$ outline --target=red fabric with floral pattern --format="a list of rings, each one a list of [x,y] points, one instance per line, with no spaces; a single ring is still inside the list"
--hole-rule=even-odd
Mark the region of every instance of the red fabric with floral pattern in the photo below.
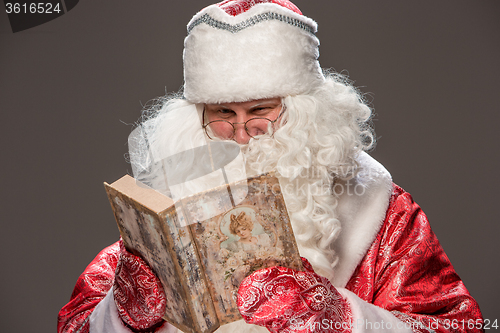
[[[298,7],[291,2],[287,0],[226,0],[216,4],[218,6],[230,15],[235,16],[244,12],[245,12],[255,5],[261,3],[272,3],[280,5],[293,11],[302,16],[302,14]]]
[[[413,202],[410,195],[396,185],[388,207],[386,218],[374,242],[345,287],[367,302],[388,310],[401,320],[413,325],[414,332],[429,332],[428,328],[437,332],[481,332],[479,324],[470,329],[469,323],[481,323],[482,317],[476,301],[471,297],[456,273],[432,231],[425,215],[417,204]],[[60,310],[58,321],[58,333],[88,333],[88,317],[95,307],[105,296],[113,284],[115,271],[121,251],[118,242],[99,253],[79,278],[69,303]]]
[[[162,284],[143,259],[128,252],[125,248],[122,241],[120,247],[121,256],[116,269],[114,287],[113,293],[118,312],[123,321],[136,330],[141,330],[148,329],[162,321],[162,316],[164,315],[166,307],[166,299]]]
[[[346,301],[342,297],[329,280],[316,274],[308,262],[303,259],[306,271],[304,272],[282,267],[273,267],[260,270],[245,278],[240,285],[237,302],[240,312],[247,323],[254,324],[266,327],[271,332],[295,332],[299,333],[314,332],[351,332],[350,328],[352,315]]]
[[[117,242],[101,251],[91,263],[87,267],[77,281],[69,303],[64,306],[59,312],[57,329],[57,333],[89,333],[89,328],[88,318],[99,302],[104,298],[109,290],[113,286],[115,271],[119,259],[120,253],[119,243]]]
[[[373,244],[345,287],[364,300],[388,310],[412,328],[414,332],[480,332],[482,317],[478,304],[470,295],[451,264],[431,229],[426,216],[421,209],[413,200],[411,195],[395,184],[385,221]]]
[[[114,297],[116,306],[122,320],[133,330],[151,329],[152,332],[163,322],[161,318],[165,311],[166,305],[166,300],[162,285],[156,276],[142,259],[128,252],[123,245],[121,240],[100,252],[97,256],[88,266],[78,280],[69,303],[60,310],[58,320],[58,333],[89,333],[89,324],[88,320],[90,315],[99,302],[103,299],[114,284]]]

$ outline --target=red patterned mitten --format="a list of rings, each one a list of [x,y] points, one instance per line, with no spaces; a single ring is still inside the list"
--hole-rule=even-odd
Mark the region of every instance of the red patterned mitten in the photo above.
[[[266,327],[271,332],[291,332],[295,333],[316,332],[351,332],[351,325],[352,317],[349,306],[329,280],[314,273],[309,263],[305,260],[304,265],[307,271],[302,272],[282,267],[272,267],[257,271],[243,280],[239,288],[237,304],[242,315],[246,322]]]
[[[166,297],[160,281],[143,259],[128,252],[121,241],[120,243],[120,258],[115,272],[114,293],[114,298],[119,314],[123,321],[135,330],[142,330],[150,328],[160,322],[166,308]]]

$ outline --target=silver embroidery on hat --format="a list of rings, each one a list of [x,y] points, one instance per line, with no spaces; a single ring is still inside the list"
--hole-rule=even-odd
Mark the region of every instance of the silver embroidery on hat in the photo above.
[[[315,29],[311,26],[301,21],[294,18],[279,14],[270,12],[259,14],[250,18],[235,25],[233,25],[219,21],[211,17],[207,14],[203,15],[188,26],[187,30],[189,35],[194,28],[199,25],[203,23],[215,28],[228,31],[232,33],[236,33],[254,25],[258,23],[270,20],[277,20],[291,25],[297,27],[310,33],[314,35]]]

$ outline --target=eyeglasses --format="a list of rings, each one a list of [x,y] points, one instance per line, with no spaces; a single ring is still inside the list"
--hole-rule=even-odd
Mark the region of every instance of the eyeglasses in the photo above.
[[[209,138],[213,140],[216,139],[230,140],[234,138],[236,129],[235,125],[240,124],[244,125],[247,134],[252,138],[258,140],[259,136],[267,134],[271,136],[273,135],[275,130],[274,127],[275,122],[281,117],[285,110],[286,109],[282,106],[281,110],[277,118],[274,121],[264,117],[258,117],[252,118],[244,122],[236,122],[232,123],[225,120],[215,120],[203,125],[205,132]],[[205,108],[203,111],[203,123],[205,120]]]

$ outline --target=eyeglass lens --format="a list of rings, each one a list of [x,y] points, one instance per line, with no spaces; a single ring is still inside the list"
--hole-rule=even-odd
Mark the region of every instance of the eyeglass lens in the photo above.
[[[246,131],[249,136],[254,138],[260,135],[268,134],[271,135],[273,134],[273,130],[272,121],[266,118],[255,118],[249,120],[244,124],[237,124],[233,125],[232,123],[222,120],[212,121],[207,126],[210,130],[206,132],[211,138],[216,137],[227,140],[231,139],[234,137],[236,126],[245,126]]]

